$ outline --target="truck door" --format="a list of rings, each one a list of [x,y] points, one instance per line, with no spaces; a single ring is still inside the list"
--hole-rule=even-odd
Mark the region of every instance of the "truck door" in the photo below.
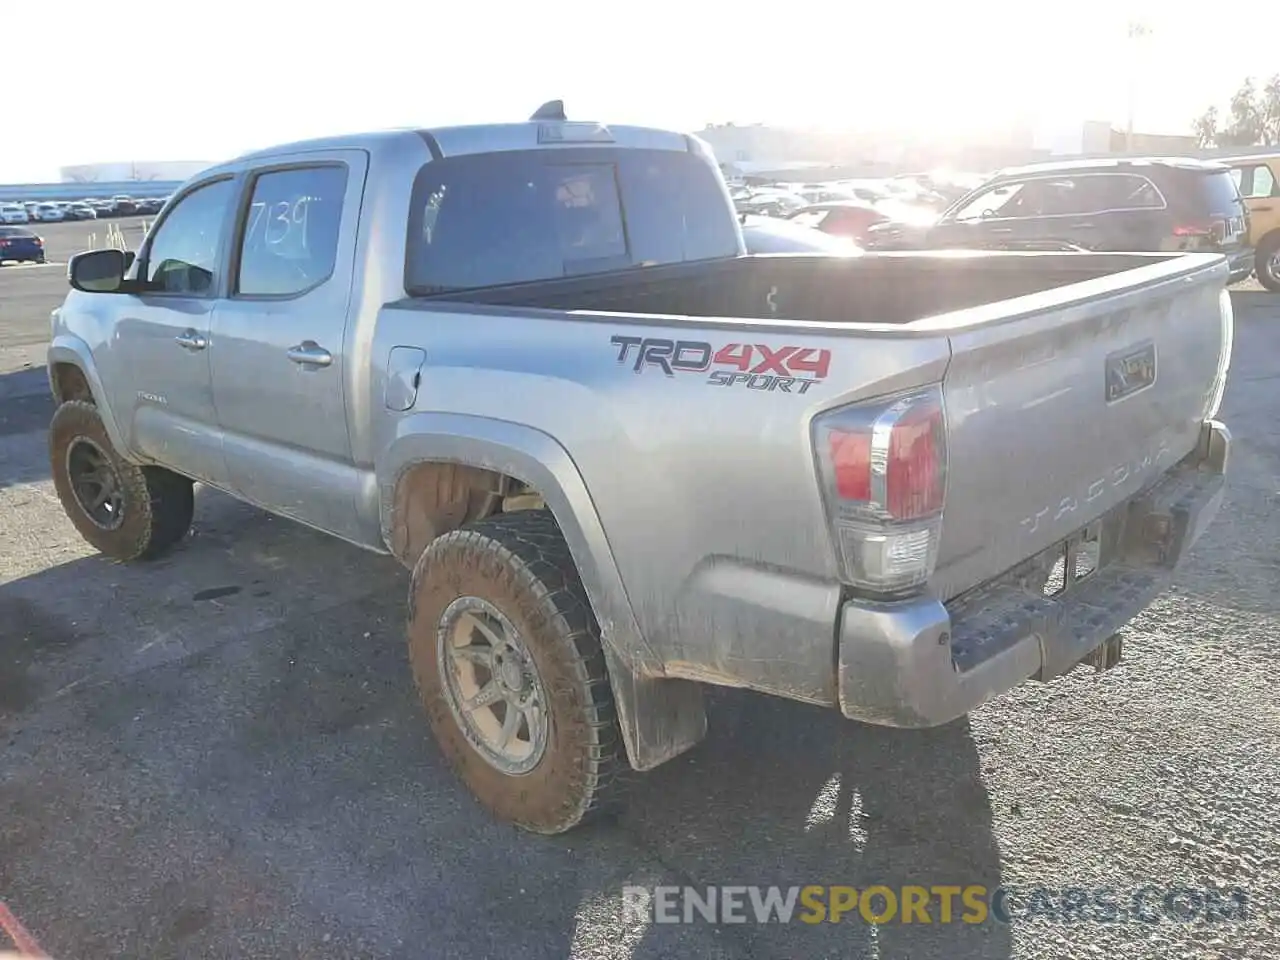
[[[139,291],[111,300],[112,328],[103,349],[95,351],[106,384],[119,386],[108,399],[132,449],[192,478],[224,487],[227,479],[220,434],[211,391],[211,317],[226,280],[227,243],[235,206],[235,178],[225,176],[194,185],[174,202],[143,243],[135,268]]]
[[[346,331],[351,295],[357,229],[368,155],[355,149],[273,158],[270,165],[247,172],[244,198],[233,244],[235,266],[226,299],[220,302],[213,319],[212,383],[232,489],[247,500],[343,536],[361,540],[354,501],[359,478],[352,461],[348,421]]]

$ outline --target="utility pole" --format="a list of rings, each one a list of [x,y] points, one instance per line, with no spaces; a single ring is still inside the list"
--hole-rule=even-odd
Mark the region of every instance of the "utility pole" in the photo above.
[[[1127,29],[1128,41],[1128,105],[1125,147],[1128,154],[1134,152],[1134,122],[1136,91],[1138,72],[1138,41],[1150,35],[1150,29],[1141,21],[1129,21]]]

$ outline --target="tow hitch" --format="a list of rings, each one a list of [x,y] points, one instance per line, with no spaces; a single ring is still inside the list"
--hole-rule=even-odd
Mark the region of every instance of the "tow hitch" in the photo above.
[[[1094,666],[1095,672],[1100,673],[1111,669],[1119,664],[1123,655],[1123,642],[1121,634],[1117,633],[1111,635],[1081,661],[1082,664],[1090,664]]]

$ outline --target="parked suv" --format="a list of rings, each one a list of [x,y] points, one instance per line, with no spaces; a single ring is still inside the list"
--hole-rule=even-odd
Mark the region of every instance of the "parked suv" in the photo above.
[[[871,228],[866,244],[874,249],[965,248],[1041,248],[1052,245],[1098,251],[1194,251],[1224,253],[1230,263],[1231,283],[1246,278],[1254,269],[1254,252],[1249,243],[1249,215],[1228,165],[1187,158],[1087,160],[1006,169],[950,206],[933,225],[914,227],[894,223]]]
[[[1265,288],[1273,292],[1280,292],[1280,153],[1231,160],[1231,174],[1248,209],[1250,220],[1249,244],[1256,249],[1256,274],[1259,281]]]

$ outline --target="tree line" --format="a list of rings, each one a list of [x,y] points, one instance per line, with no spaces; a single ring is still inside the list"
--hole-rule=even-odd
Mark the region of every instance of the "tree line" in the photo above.
[[[1253,77],[1246,78],[1231,99],[1225,116],[1216,106],[1211,106],[1192,123],[1192,131],[1200,148],[1270,146],[1280,144],[1280,74],[1276,74],[1260,87]]]

